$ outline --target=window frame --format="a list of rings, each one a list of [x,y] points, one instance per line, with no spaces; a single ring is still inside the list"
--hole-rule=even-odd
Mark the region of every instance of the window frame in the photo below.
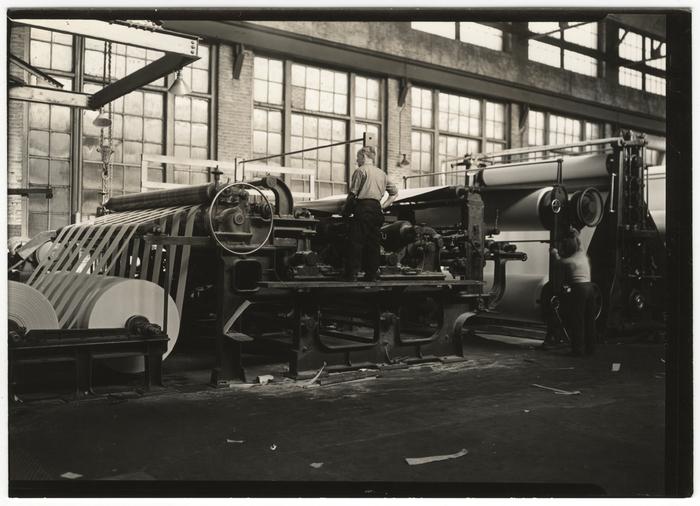
[[[416,28],[412,26],[412,22],[423,22],[419,20],[411,20],[409,23],[410,29],[431,35],[437,37],[441,37],[450,40],[454,40],[466,45],[478,47],[492,51],[501,52],[507,51],[510,46],[509,40],[508,38],[511,32],[511,26],[509,22],[496,22],[478,21],[462,20],[453,22],[449,21],[443,23],[452,23],[454,30],[454,37],[448,37]],[[492,28],[496,29],[501,31],[501,37],[502,45],[501,49],[496,49],[483,45],[461,40],[461,28],[460,24],[463,22],[473,22]]]
[[[283,97],[282,104],[271,104],[258,101],[251,95],[252,110],[261,109],[282,111],[282,152],[288,152],[291,148],[291,120],[293,114],[344,121],[346,126],[346,141],[352,140],[355,136],[355,128],[358,123],[375,125],[379,131],[377,142],[377,149],[379,161],[378,165],[384,172],[388,171],[386,148],[386,123],[387,77],[363,72],[358,72],[339,67],[319,64],[301,59],[261,51],[253,53],[253,58],[258,57],[283,61]],[[347,75],[347,115],[343,115],[329,112],[308,110],[300,107],[292,107],[292,81],[291,76],[292,68],[294,64],[336,72],[341,72]],[[357,76],[378,81],[379,101],[379,119],[360,118],[356,115],[355,106],[355,80]],[[348,143],[345,147],[345,186],[347,190],[352,172],[355,166],[355,154],[353,149],[358,145],[354,143]],[[291,155],[276,158],[282,166],[291,168]],[[252,140],[254,133],[254,126],[251,121],[250,137],[251,141],[251,154],[253,150]],[[288,183],[291,176],[286,174],[282,177]]]
[[[667,71],[655,67],[648,64],[646,57],[647,45],[653,41],[663,44],[667,44],[667,41],[653,34],[621,24],[617,23],[611,26],[611,31],[614,35],[614,39],[612,45],[612,55],[615,60],[618,74],[616,82],[618,85],[659,96],[665,97],[665,91],[661,94],[647,90],[647,76],[651,76],[664,79],[667,86]],[[630,60],[624,57],[620,56],[620,29],[626,32],[625,37],[630,33],[641,36],[642,38],[642,46],[641,50],[642,60],[638,61]],[[638,88],[620,83],[619,74],[621,68],[624,68],[641,73],[641,88]],[[668,47],[664,58],[668,59]]]
[[[586,139],[586,124],[597,125],[599,133],[599,138],[603,138],[605,134],[605,123],[599,120],[595,119],[586,118],[578,116],[569,116],[556,111],[541,109],[536,109],[530,108],[528,114],[527,128],[524,137],[525,143],[527,147],[536,147],[529,144],[530,120],[532,112],[544,114],[543,136],[545,141],[545,145],[549,145],[549,139],[551,134],[550,123],[551,116],[556,116],[580,122],[579,138],[576,142],[591,140],[598,140],[596,139]],[[580,149],[588,152],[588,149],[582,148]],[[545,152],[536,152],[540,154]]]
[[[496,143],[502,145],[505,150],[511,145],[511,120],[510,115],[511,103],[492,99],[483,96],[467,95],[462,92],[445,89],[434,88],[416,83],[415,87],[424,90],[430,90],[432,98],[432,128],[418,126],[411,124],[411,131],[430,133],[432,138],[431,170],[432,174],[428,181],[428,185],[438,184],[443,176],[437,171],[441,168],[439,144],[441,135],[467,139],[479,142],[479,149],[482,153],[487,143]],[[439,97],[440,93],[455,95],[479,101],[480,119],[480,136],[464,135],[439,128]],[[504,106],[504,139],[499,139],[487,137],[486,118],[486,106],[488,102],[500,104]],[[424,178],[417,178],[422,182]]]
[[[590,21],[597,24],[597,48],[595,49],[574,43],[565,39],[565,32],[573,27],[560,27],[556,33],[545,35],[531,30],[528,22],[524,22],[527,35],[528,49],[528,61],[539,63],[529,57],[529,42],[533,40],[559,48],[559,65],[556,67],[546,64],[540,63],[560,70],[595,79],[601,78],[604,74],[604,67],[606,58],[603,41],[603,33],[605,30],[605,25],[600,21]],[[596,75],[593,76],[565,68],[565,51],[573,52],[596,60]]]

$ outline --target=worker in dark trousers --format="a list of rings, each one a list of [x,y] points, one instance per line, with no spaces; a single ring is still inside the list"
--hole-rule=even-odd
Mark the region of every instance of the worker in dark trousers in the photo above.
[[[355,280],[361,267],[364,272],[364,281],[373,281],[377,280],[380,258],[380,229],[384,221],[382,210],[390,206],[398,194],[398,190],[383,171],[375,165],[376,153],[374,147],[366,146],[357,151],[357,163],[358,167],[352,174],[348,196],[344,206],[343,215],[350,219],[349,224],[348,246],[345,267],[344,280]],[[390,196],[382,202],[385,192]]]
[[[590,261],[581,246],[578,232],[571,228],[568,234],[561,243],[561,253],[555,248],[551,249],[552,257],[563,266],[564,274],[564,284],[570,286],[570,292],[563,297],[564,307],[564,323],[571,339],[572,349],[572,354],[578,356],[585,354],[590,355],[595,351],[597,337],[595,321],[596,315],[595,288],[591,281],[590,268]]]

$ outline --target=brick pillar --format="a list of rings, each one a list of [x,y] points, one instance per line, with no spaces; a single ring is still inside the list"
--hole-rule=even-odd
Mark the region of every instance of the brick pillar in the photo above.
[[[398,165],[404,152],[410,162],[411,158],[411,96],[410,89],[403,107],[398,106],[399,86],[399,81],[395,79],[387,79],[388,90],[387,95],[387,156],[386,162],[387,172],[391,179],[399,188],[403,188],[402,176],[412,174],[411,165],[402,166]]]
[[[27,109],[25,102],[10,100],[8,104],[8,133],[7,184],[8,188],[18,188],[24,186],[23,176],[24,170],[24,155],[27,150],[25,132],[26,113]],[[20,196],[8,196],[7,212],[8,238],[22,235],[23,218],[25,211],[26,199]],[[9,51],[26,61],[28,55],[29,33],[28,27],[15,27],[11,30]],[[26,73],[14,65],[9,65],[10,74],[27,81],[28,77]]]
[[[252,150],[252,118],[253,102],[252,97],[253,75],[253,53],[249,50],[244,51],[244,60],[239,79],[233,79],[233,72],[234,48],[230,45],[222,44],[219,49],[217,122],[218,126],[216,159],[224,161],[232,161],[236,158],[245,158],[250,157]]]

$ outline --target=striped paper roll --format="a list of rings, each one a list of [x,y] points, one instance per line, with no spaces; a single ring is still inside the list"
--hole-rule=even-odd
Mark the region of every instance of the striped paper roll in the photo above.
[[[141,316],[165,330],[170,338],[164,358],[172,351],[179,333],[180,315],[174,300],[168,295],[168,309],[167,330],[164,320],[164,289],[158,285],[145,280],[65,272],[47,274],[42,290],[54,308],[63,328],[99,329],[104,328],[124,328],[131,317]],[[112,359],[107,362],[110,367],[121,372],[134,373],[144,371],[144,366],[142,357]]]
[[[8,281],[8,320],[15,322],[18,326],[23,327],[28,330],[43,329],[59,329],[59,324],[56,312],[47,298],[37,290],[26,284],[13,281]]]

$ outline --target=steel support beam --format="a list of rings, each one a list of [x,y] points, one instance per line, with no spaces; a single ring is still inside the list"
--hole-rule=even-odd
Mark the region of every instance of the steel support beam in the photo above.
[[[168,20],[163,24],[171,29],[231,43],[243,43],[248,47],[256,48],[272,55],[295,57],[302,54],[306,61],[341,67],[346,69],[401,79],[405,78],[412,82],[430,85],[439,88],[449,88],[469,91],[483,96],[516,102],[579,116],[583,113],[587,117],[618,124],[633,125],[644,132],[663,134],[667,125],[663,118],[635,112],[572,97],[547,93],[535,88],[426,63],[311,38],[253,25],[229,21],[191,20],[182,21]]]
[[[91,95],[81,93],[49,88],[45,88],[34,86],[13,86],[8,89],[8,98],[17,100],[42,103],[65,106],[84,108],[89,108],[88,103]]]
[[[110,22],[93,19],[16,19],[10,18],[10,21],[21,24],[70,34],[77,35],[159,51],[184,55],[197,56],[198,38],[168,31],[150,29],[118,21]]]
[[[154,61],[142,68],[105,87],[91,96],[88,103],[90,109],[97,109],[110,102],[140,87],[150,83],[159,78],[178,70],[194,61],[199,57],[187,56],[174,53],[166,53],[163,57]]]

